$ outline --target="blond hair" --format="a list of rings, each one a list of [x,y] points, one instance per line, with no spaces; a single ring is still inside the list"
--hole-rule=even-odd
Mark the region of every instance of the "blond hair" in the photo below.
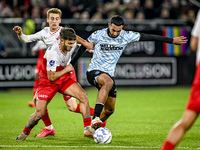
[[[47,13],[47,18],[49,18],[50,13],[59,14],[59,15],[61,19],[62,14],[62,11],[60,9],[56,8],[52,8],[48,10]]]

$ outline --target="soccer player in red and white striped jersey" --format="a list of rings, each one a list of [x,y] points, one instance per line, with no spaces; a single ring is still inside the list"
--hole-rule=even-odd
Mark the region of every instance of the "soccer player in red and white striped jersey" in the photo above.
[[[196,120],[200,112],[200,11],[199,11],[196,19],[195,24],[192,30],[191,34],[192,36],[190,42],[191,49],[195,51],[197,50],[196,57],[196,66],[195,75],[193,81],[191,90],[190,95],[188,100],[187,105],[183,114],[182,118],[173,126],[168,135],[163,145],[162,150],[173,150],[181,140],[185,134],[190,128]]]
[[[47,47],[51,47],[53,44],[61,42],[60,41],[60,36],[59,34],[62,28],[62,27],[58,25],[61,23],[61,19],[62,13],[60,9],[54,8],[52,8],[47,11],[47,22],[49,25],[49,27],[46,27],[40,31],[36,33],[31,35],[27,35],[23,34],[22,29],[21,27],[17,26],[16,26],[12,29],[17,33],[18,37],[23,43],[27,43],[35,41],[40,41],[44,42],[47,46]],[[49,117],[48,113],[48,109],[45,115],[42,119],[45,125],[45,128],[42,133],[36,136],[37,137],[43,137],[49,135],[54,135],[55,133],[55,129],[54,129]],[[80,107],[75,98],[66,95],[64,99],[65,99],[66,105],[69,110],[75,112],[80,113]],[[77,43],[78,43],[84,45],[88,50],[93,48],[93,44],[90,43],[80,37],[76,35],[76,41],[78,42],[74,44],[73,50],[75,48]],[[72,74],[71,72],[71,77],[76,80],[76,76],[75,71],[74,69]],[[92,116],[94,113],[94,108],[91,108],[90,106],[90,112]]]
[[[32,129],[38,122],[46,113],[48,103],[49,103],[57,92],[58,92],[64,95],[69,95],[74,97],[79,100],[80,107],[80,111],[82,115],[85,129],[84,132],[84,136],[92,136],[94,130],[91,126],[91,121],[90,110],[87,93],[81,87],[70,75],[73,70],[73,66],[70,64],[72,52],[72,48],[75,43],[76,38],[75,31],[71,28],[62,28],[60,32],[60,43],[56,43],[47,49],[46,53],[45,53],[43,61],[42,70],[39,75],[39,85],[37,91],[36,106],[36,110],[30,117],[27,124],[24,129],[22,133],[16,138],[17,141],[21,141],[26,139],[30,133]]]

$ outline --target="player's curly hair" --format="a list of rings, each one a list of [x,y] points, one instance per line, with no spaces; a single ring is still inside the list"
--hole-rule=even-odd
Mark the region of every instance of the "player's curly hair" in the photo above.
[[[66,27],[63,27],[60,32],[60,38],[65,40],[69,39],[67,40],[76,40],[76,33],[74,29]]]
[[[125,25],[124,24],[124,20],[121,16],[117,15],[114,15],[111,19],[110,24],[112,24],[112,23],[116,25],[117,26]]]
[[[61,19],[62,14],[62,11],[60,9],[56,8],[52,8],[48,10],[47,13],[47,18],[49,18],[50,13],[59,14],[59,15]]]

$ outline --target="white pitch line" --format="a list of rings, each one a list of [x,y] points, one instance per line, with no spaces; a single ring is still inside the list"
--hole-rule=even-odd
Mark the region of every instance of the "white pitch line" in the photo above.
[[[34,147],[36,148],[41,147],[45,147],[50,148],[50,147],[54,148],[52,147],[57,148],[118,148],[122,149],[120,148],[129,149],[145,149],[143,148],[150,149],[159,149],[162,147],[155,147],[139,146],[103,146],[105,145],[97,146],[63,146],[65,145],[61,146],[47,145],[0,145],[0,148],[11,147]],[[189,147],[176,147],[176,149],[192,149]],[[200,149],[199,147],[197,148],[192,148],[195,149]]]

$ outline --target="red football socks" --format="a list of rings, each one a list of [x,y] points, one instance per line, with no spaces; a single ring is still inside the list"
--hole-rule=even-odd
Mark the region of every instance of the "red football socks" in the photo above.
[[[76,113],[80,113],[80,108],[78,103],[77,102],[77,107],[75,111]]]
[[[174,146],[171,142],[168,141],[165,141],[164,146],[163,144],[162,150],[173,150],[175,148],[175,144]]]
[[[51,125],[52,124],[50,118],[49,117],[48,110],[46,110],[46,112],[42,119],[46,127]]]
[[[87,118],[84,118],[83,121],[84,123],[84,127],[92,125],[91,124],[91,117]]]
[[[94,108],[90,107],[90,115],[93,116],[94,114]]]
[[[23,131],[24,134],[29,135],[32,129],[32,128],[27,127],[27,125],[26,125]]]
[[[80,110],[79,103],[77,103],[77,107],[75,111],[76,113],[80,113]],[[90,115],[93,116],[94,114],[94,108],[90,107]]]

